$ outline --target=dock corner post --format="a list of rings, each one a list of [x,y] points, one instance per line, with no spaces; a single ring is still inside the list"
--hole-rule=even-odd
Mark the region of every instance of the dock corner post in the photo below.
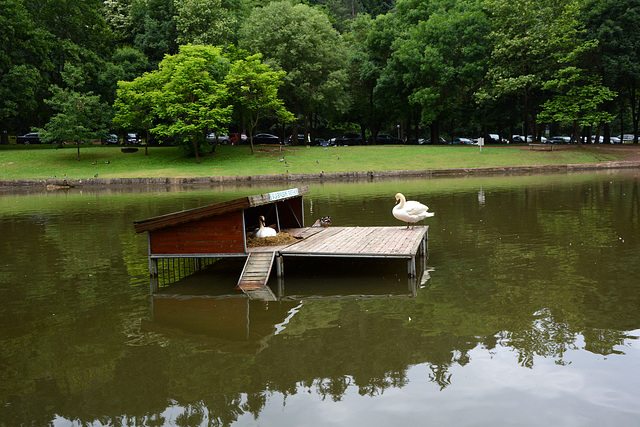
[[[276,255],[275,262],[276,260],[276,269],[277,277],[281,278],[282,277],[283,277],[284,272],[283,257],[280,255]]]
[[[418,283],[417,276],[413,276],[415,277],[409,277],[408,280],[408,287],[409,295],[413,297],[417,297],[417,291]]]
[[[154,258],[149,258],[150,281],[150,285],[151,293],[156,292],[159,288],[159,283],[158,264],[158,260]]]
[[[416,277],[416,263],[415,256],[412,256],[412,257],[408,259],[408,275],[411,277]]]

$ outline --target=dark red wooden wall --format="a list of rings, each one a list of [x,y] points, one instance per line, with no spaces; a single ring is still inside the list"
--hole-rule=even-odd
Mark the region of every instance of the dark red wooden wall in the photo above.
[[[244,253],[244,236],[242,226],[242,211],[239,210],[190,222],[150,231],[150,254],[196,254],[219,253]]]

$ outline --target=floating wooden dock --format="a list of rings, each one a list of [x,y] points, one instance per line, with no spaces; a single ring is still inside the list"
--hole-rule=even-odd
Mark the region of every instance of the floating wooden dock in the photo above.
[[[302,195],[310,193],[307,186],[243,198],[135,222],[136,233],[148,232],[149,262],[152,293],[159,289],[161,276],[163,285],[175,282],[203,268],[217,259],[227,257],[246,257],[246,262],[237,285],[250,299],[277,300],[267,283],[275,262],[277,277],[282,278],[284,274],[284,259],[291,257],[325,257],[375,259],[405,259],[407,264],[408,277],[416,278],[416,258],[421,255],[426,262],[428,226],[419,226],[409,229],[403,226],[387,227],[304,227]],[[289,233],[298,239],[292,243],[276,246],[247,247],[247,238],[255,227],[259,216],[265,216],[268,223],[275,223],[277,231]]]

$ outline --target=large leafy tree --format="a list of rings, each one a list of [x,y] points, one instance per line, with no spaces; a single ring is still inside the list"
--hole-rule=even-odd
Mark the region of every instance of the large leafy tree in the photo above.
[[[395,118],[394,115],[385,114],[389,105],[389,98],[383,99],[377,96],[375,90],[384,69],[391,54],[391,46],[396,36],[395,23],[391,14],[380,16],[374,20],[367,15],[361,14],[356,17],[351,24],[350,29],[345,35],[345,40],[349,46],[349,53],[347,65],[351,102],[345,114],[349,121],[356,121],[360,126],[363,137],[367,126],[372,134],[376,134],[384,118]]]
[[[161,120],[151,131],[162,136],[177,137],[187,136],[192,142],[196,158],[196,163],[200,163],[199,156],[198,137],[210,129],[218,129],[229,122],[231,114],[231,106],[227,104],[228,93],[224,80],[229,68],[228,60],[223,57],[220,47],[188,44],[180,47],[179,53],[175,55],[167,55],[160,64],[156,75],[158,88],[152,92],[153,111]]]
[[[493,99],[517,93],[524,108],[527,130],[533,135],[538,135],[538,123],[537,116],[546,98],[542,85],[552,78],[552,74],[558,67],[556,54],[571,51],[575,45],[575,39],[565,33],[571,28],[567,24],[572,21],[576,12],[575,0],[483,0],[492,26],[490,35],[493,45],[485,88],[477,93],[480,99]]]
[[[178,35],[177,39],[178,43],[183,44],[191,43],[196,44],[227,45],[235,42],[235,38],[237,27],[237,19],[230,12],[227,8],[223,7],[221,0],[176,0],[176,13],[177,11],[176,22]]]
[[[275,117],[281,122],[285,123],[294,120],[293,114],[287,111],[282,100],[278,96],[278,90],[286,73],[282,71],[273,71],[270,66],[261,62],[262,54],[255,54],[244,59],[233,61],[229,73],[225,79],[229,92],[238,110],[243,122],[249,130],[249,134],[252,154],[253,154],[253,132],[262,117]]]
[[[344,44],[340,35],[332,26],[326,15],[315,9],[303,4],[294,4],[288,1],[279,1],[270,3],[263,7],[254,9],[251,15],[241,28],[239,43],[241,47],[253,53],[263,53],[265,62],[275,69],[286,71],[282,92],[287,107],[296,117],[301,116],[307,123],[313,111],[340,107],[336,103],[340,99],[335,97],[336,92],[346,84],[346,73],[344,69],[344,63],[346,55]],[[298,121],[293,124],[293,135],[297,138]]]
[[[176,8],[173,0],[132,0],[130,12],[132,25],[132,35],[134,46],[144,53],[154,65],[160,62],[166,54],[176,54],[178,51],[176,20]]]
[[[101,0],[89,0],[80,2],[75,0],[5,0],[0,3],[0,25],[2,29],[0,37],[0,118],[5,128],[16,130],[41,125],[48,121],[52,111],[43,100],[49,96],[48,90],[51,84],[65,85],[61,74],[68,62],[81,68],[84,80],[82,91],[96,90],[97,74],[110,50],[111,33],[101,14],[102,4]]]
[[[105,102],[111,104],[115,101],[117,86],[119,81],[131,81],[145,72],[150,70],[150,65],[147,57],[137,49],[129,46],[116,49],[110,61],[106,62],[98,77],[98,81],[100,90],[99,92]]]
[[[146,134],[145,155],[148,155],[149,135],[149,131],[155,119],[154,108],[155,104],[153,99],[154,95],[154,91],[158,89],[159,82],[157,73],[147,73],[131,81],[118,81],[117,97],[115,101],[114,106],[117,112],[113,120],[114,124],[124,127],[127,126],[136,129],[144,128]]]
[[[53,41],[51,34],[37,27],[30,16],[28,11],[21,0],[7,0],[0,3],[0,67],[0,128],[10,130],[25,129],[29,124],[25,119],[41,116],[43,111],[41,102],[45,94],[48,85],[44,73],[53,71],[53,65],[49,58],[49,53],[52,47]]]
[[[51,85],[52,97],[45,101],[57,112],[43,128],[39,130],[41,139],[45,142],[72,140],[76,142],[77,150],[77,159],[80,160],[80,142],[95,138],[99,138],[106,134],[107,109],[105,105],[100,102],[99,96],[92,93],[79,91],[83,84],[82,70],[68,63],[62,75],[63,79],[67,86],[63,88],[57,85]]]
[[[634,133],[634,142],[638,142],[640,113],[640,24],[640,0],[588,0],[583,9],[583,16],[587,38],[598,41],[597,60],[595,61],[604,80],[604,84],[618,92],[619,96],[619,108],[621,121],[625,115],[625,106],[630,106]],[[620,128],[625,128],[623,123]]]
[[[475,1],[463,2],[454,2],[446,0],[434,0],[425,5],[414,5],[414,0],[399,3],[396,21],[403,24],[403,31],[394,41],[394,52],[388,66],[385,70],[386,80],[395,82],[396,92],[403,91],[407,100],[404,114],[410,118],[413,111],[418,109],[422,123],[430,125],[432,132],[431,138],[435,141],[439,136],[439,123],[446,117],[460,117],[468,108],[473,93],[477,88],[485,73],[488,54],[490,47],[487,38],[489,24],[479,2]]]

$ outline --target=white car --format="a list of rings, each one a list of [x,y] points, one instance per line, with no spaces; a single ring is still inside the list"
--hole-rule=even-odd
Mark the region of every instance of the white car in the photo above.
[[[230,139],[228,135],[226,134],[220,134],[217,136],[217,140],[219,144],[223,144],[225,145],[230,144]],[[214,144],[216,141],[216,134],[214,133],[209,133],[206,138],[209,144]]]

